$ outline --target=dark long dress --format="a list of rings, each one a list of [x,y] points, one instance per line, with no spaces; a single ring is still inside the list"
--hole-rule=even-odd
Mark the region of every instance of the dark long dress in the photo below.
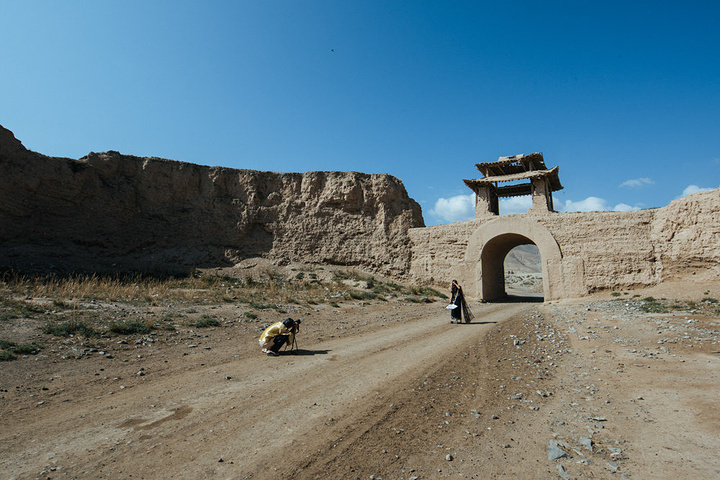
[[[458,306],[457,308],[451,309],[451,323],[461,323],[464,316],[465,323],[469,323],[474,317],[466,301],[461,287],[453,284],[451,288],[451,292],[452,296],[451,303]]]
[[[452,290],[452,298],[451,303],[458,307],[450,310],[452,323],[460,323],[462,319],[462,310],[463,296],[462,289],[453,285]]]

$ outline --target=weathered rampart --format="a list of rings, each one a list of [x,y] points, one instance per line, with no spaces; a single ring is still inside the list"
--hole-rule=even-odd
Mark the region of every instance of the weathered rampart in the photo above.
[[[468,293],[484,299],[492,299],[498,293],[482,282],[502,282],[502,260],[509,250],[520,244],[535,243],[539,247],[542,259],[546,299],[553,299],[580,296],[593,291],[655,285],[659,282],[700,272],[720,279],[720,189],[679,198],[664,208],[627,212],[560,213],[531,213],[484,218],[453,224],[410,229],[413,257],[410,274],[414,281],[444,285],[452,278],[458,278],[466,284]]]
[[[259,256],[271,259],[357,266],[388,275],[401,275],[409,271],[411,255],[407,230],[424,225],[420,206],[409,197],[401,181],[391,175],[336,172],[280,173],[203,166],[158,158],[141,158],[113,152],[92,153],[78,160],[45,156],[26,149],[8,129],[0,128],[0,266],[10,268],[167,271],[185,271],[194,267],[228,266],[246,258]]]
[[[156,158],[141,158],[113,152],[93,153],[78,160],[50,157],[26,150],[10,131],[0,127],[0,267],[25,269],[183,271],[196,267],[231,266],[246,258],[261,257],[273,260],[355,266],[385,275],[409,278],[419,283],[446,286],[452,277],[461,281],[467,293],[487,301],[504,296],[504,258],[513,247],[534,242],[540,251],[545,300],[581,296],[593,291],[647,286],[693,274],[716,279],[720,277],[720,189],[681,198],[662,208],[632,212],[555,213],[534,209],[522,215],[488,216],[454,224],[424,227],[420,206],[408,196],[402,182],[393,176],[345,172],[276,173],[203,166]]]

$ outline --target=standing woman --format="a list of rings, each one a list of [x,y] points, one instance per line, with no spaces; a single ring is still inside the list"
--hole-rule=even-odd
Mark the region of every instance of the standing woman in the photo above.
[[[464,297],[462,289],[455,279],[453,280],[451,286],[451,304],[456,305],[456,308],[451,309],[451,323],[461,323],[464,316],[465,323],[469,323],[474,317]]]

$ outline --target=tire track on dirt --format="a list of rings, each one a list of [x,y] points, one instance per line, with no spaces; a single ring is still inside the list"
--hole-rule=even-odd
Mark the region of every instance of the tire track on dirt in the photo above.
[[[360,435],[389,412],[386,399],[467,344],[479,341],[491,325],[450,325],[444,315],[438,313],[436,305],[413,309],[402,324],[378,328],[374,331],[324,341],[315,345],[307,340],[307,355],[285,355],[273,358],[246,355],[211,366],[176,372],[100,399],[81,399],[74,410],[59,414],[48,407],[21,429],[26,432],[44,430],[44,436],[36,438],[31,446],[15,445],[6,452],[16,458],[11,471],[18,478],[35,478],[46,462],[41,456],[46,451],[63,460],[65,475],[86,478],[116,476],[139,478],[178,477],[278,478],[271,466],[280,462],[293,470],[307,463],[309,458],[337,439]],[[477,319],[483,322],[500,322],[522,311],[527,305],[480,305],[476,310]]]
[[[391,417],[412,385],[442,364],[454,361],[454,357],[469,345],[479,343],[493,325],[517,316],[531,307],[523,304],[483,305],[477,312],[483,324],[459,325],[438,324],[435,318],[420,320],[412,328],[418,327],[418,338],[400,348],[394,347],[386,357],[374,359],[369,355],[361,356],[354,367],[363,369],[370,365],[381,370],[400,364],[405,366],[394,375],[374,382],[366,382],[360,389],[366,393],[355,402],[348,402],[347,408],[337,411],[331,422],[324,418],[323,424],[314,426],[315,435],[308,438],[295,438],[281,454],[272,456],[267,465],[283,465],[282,469],[274,466],[270,471],[258,471],[243,478],[265,479],[276,478],[314,478],[310,472],[303,470],[311,464],[320,465],[342,455],[343,445],[348,445]]]

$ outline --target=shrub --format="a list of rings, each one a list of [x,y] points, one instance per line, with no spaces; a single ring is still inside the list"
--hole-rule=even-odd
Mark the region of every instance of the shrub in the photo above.
[[[220,325],[219,321],[215,318],[204,314],[201,318],[196,321],[194,326],[198,328],[213,327],[221,326]]]
[[[36,354],[41,349],[38,345],[34,343],[17,345],[15,342],[4,340],[0,340],[0,361],[8,361],[15,360],[18,355],[23,355]]]
[[[124,320],[126,321],[112,322],[109,327],[110,331],[114,333],[123,335],[138,334],[147,334],[152,330],[152,326],[145,322],[137,320]]]
[[[21,301],[8,298],[0,300],[0,321],[4,320],[8,320],[16,318],[30,317],[34,314],[41,313],[44,311],[40,307]]]
[[[366,300],[373,299],[377,297],[377,293],[373,292],[368,292],[356,291],[354,290],[349,292],[350,297],[357,300]]]
[[[14,346],[11,351],[16,354],[21,355],[35,354],[39,351],[40,347],[34,343],[24,344]]]
[[[263,310],[275,307],[271,304],[269,304],[254,302],[250,302],[249,305],[252,308],[258,310]]]
[[[42,329],[43,333],[56,336],[65,337],[76,334],[79,334],[88,337],[92,337],[98,334],[95,329],[87,325],[83,322],[80,322],[73,320],[67,322],[56,324],[47,323]]]
[[[649,301],[646,303],[641,305],[640,308],[643,312],[650,313],[667,313],[668,309],[662,304],[658,302],[653,299],[653,301]],[[647,298],[652,298],[651,296]]]
[[[17,357],[10,352],[8,351],[4,350],[0,351],[0,361],[11,361],[16,359]]]
[[[440,292],[432,288],[428,287],[422,287],[421,291],[422,291],[423,294],[430,296],[436,296],[440,298],[444,299],[448,298],[446,294]]]
[[[405,298],[408,302],[415,303],[431,303],[434,301],[432,300],[426,296],[419,296],[421,297],[413,296],[409,296]]]

